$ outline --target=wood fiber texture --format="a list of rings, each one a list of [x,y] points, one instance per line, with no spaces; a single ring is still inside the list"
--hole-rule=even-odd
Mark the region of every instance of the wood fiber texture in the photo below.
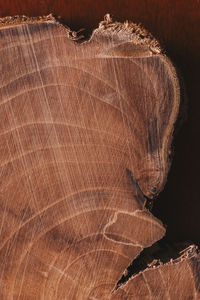
[[[150,267],[134,276],[128,281],[114,292],[111,299],[114,300],[146,300],[150,299],[157,300],[165,300],[170,299],[174,300],[189,299],[193,300],[196,299],[200,299],[200,287],[199,283],[200,261],[200,257],[196,250],[194,245],[187,248],[180,257],[165,264],[156,265],[152,264]]]
[[[93,30],[102,19],[107,12],[111,13],[116,19],[123,22],[128,19],[141,24],[151,32],[162,44],[167,53],[183,76],[185,88],[188,100],[188,117],[175,139],[175,153],[171,170],[169,174],[167,183],[163,192],[159,196],[159,201],[155,201],[153,209],[154,213],[167,224],[167,228],[166,239],[171,242],[190,240],[198,244],[200,243],[200,224],[199,212],[200,208],[199,194],[196,188],[199,184],[199,178],[200,160],[195,159],[199,156],[200,150],[200,140],[196,137],[200,136],[200,103],[199,99],[200,89],[199,80],[200,58],[200,4],[199,0],[129,0],[111,0],[107,1],[97,0],[47,0],[43,1],[39,0],[0,0],[0,17],[20,15],[35,16],[47,15],[51,13],[62,17],[71,29],[76,30],[83,28],[87,30]]]
[[[0,241],[0,296],[1,300],[14,299],[26,300],[41,299],[51,300],[58,299],[116,299],[114,295],[120,299],[141,299],[142,292],[147,299],[162,299],[155,296],[149,287],[148,279],[144,279],[149,274],[159,278],[161,270],[165,270],[171,280],[171,268],[175,273],[189,266],[187,261],[194,257],[197,261],[189,274],[184,271],[183,283],[198,267],[198,254],[193,251],[191,256],[177,265],[171,264],[147,271],[133,278],[114,292],[117,287],[117,283],[128,266],[144,248],[149,247],[165,235],[164,225],[146,209],[146,197],[153,198],[161,191],[165,183],[170,164],[170,147],[174,125],[179,109],[179,86],[175,70],[168,58],[162,53],[158,44],[150,34],[131,23],[112,23],[108,16],[93,33],[89,41],[79,41],[79,35],[59,23],[50,15],[45,18],[30,19],[24,18],[2,18],[0,32],[1,99],[0,106],[0,170],[1,174],[0,199],[1,228]],[[148,293],[142,291],[133,293],[130,286],[142,278],[141,289],[148,289]],[[176,294],[182,299],[190,299],[181,294]],[[170,292],[167,299],[174,299]]]

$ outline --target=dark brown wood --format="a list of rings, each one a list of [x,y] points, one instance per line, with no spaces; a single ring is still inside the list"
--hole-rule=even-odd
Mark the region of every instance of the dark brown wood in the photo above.
[[[52,16],[34,19],[23,17],[2,19],[0,31],[1,45],[0,52],[1,78],[0,127],[1,197],[0,201],[1,227],[0,244],[1,271],[0,294],[2,299],[110,299],[124,271],[132,261],[144,248],[149,247],[164,236],[166,228],[146,208],[146,197],[153,198],[161,191],[165,183],[170,165],[170,147],[174,125],[179,109],[179,86],[175,70],[168,58],[163,54],[158,43],[149,33],[132,23],[113,23],[108,14],[93,33],[89,41],[81,40],[81,33],[73,32],[56,21]]]

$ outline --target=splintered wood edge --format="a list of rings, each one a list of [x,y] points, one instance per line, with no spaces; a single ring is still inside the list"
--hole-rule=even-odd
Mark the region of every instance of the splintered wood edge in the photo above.
[[[91,37],[86,42],[92,40],[94,34],[100,29],[104,31],[111,32],[123,33],[127,40],[129,39],[137,45],[149,45],[151,50],[156,54],[162,52],[159,42],[145,29],[135,23],[127,21],[123,23],[117,22],[113,22],[110,14],[106,14],[103,21],[100,22],[98,28],[93,30]],[[76,34],[76,32],[71,30],[67,25],[62,22],[60,18],[53,15],[54,14],[50,14],[46,16],[30,17],[23,15],[9,16],[0,18],[0,28],[5,27],[11,27],[19,25],[27,24],[46,23],[56,23],[57,25],[61,25],[65,30],[66,28],[66,33],[72,33]],[[72,36],[68,36],[75,40],[77,39]],[[80,36],[82,37],[82,42],[84,42],[84,36]]]
[[[126,21],[125,23],[113,22],[109,14],[105,15],[104,20],[99,23],[99,27],[93,31],[89,39],[85,39],[83,35],[79,36],[79,31],[76,32],[72,30],[51,14],[47,15],[48,16],[37,17],[17,16],[0,18],[0,30],[6,28],[18,26],[25,24],[50,23],[58,25],[65,34],[67,38],[77,43],[90,43],[96,35],[119,34],[125,42],[131,42],[136,45],[145,45],[149,47],[149,51],[147,56],[158,56],[164,63],[168,71],[168,74],[173,84],[174,92],[174,98],[173,107],[168,124],[166,127],[161,150],[163,155],[162,156],[165,167],[163,174],[163,178],[160,178],[161,184],[156,192],[156,195],[160,193],[164,186],[167,179],[168,172],[171,165],[170,153],[175,123],[178,117],[180,101],[180,90],[178,76],[174,66],[168,57],[166,56],[159,43],[149,32],[141,27],[141,26],[131,22]],[[197,254],[196,246],[192,245],[190,249],[185,249],[185,252],[176,260],[170,260],[168,264],[178,263],[191,257],[188,253],[191,253],[191,248],[192,250],[192,257],[198,255]],[[132,276],[123,284],[119,288],[125,287],[131,280],[135,278],[138,274]],[[140,272],[144,272],[150,268],[148,268]],[[162,264],[155,267],[160,268]],[[118,289],[112,292],[117,292]]]
[[[98,28],[94,29],[89,39],[86,39],[78,30],[77,32],[72,30],[58,18],[51,14],[37,17],[17,16],[13,16],[0,18],[0,29],[26,24],[49,23],[58,25],[63,32],[67,35],[65,36],[74,42],[84,44],[82,43],[90,44],[96,36],[103,36],[117,34],[123,42],[130,42],[135,45],[146,46],[148,50],[144,56],[146,57],[151,56],[159,56],[165,65],[174,88],[174,95],[173,108],[171,112],[169,121],[166,127],[163,139],[161,151],[164,169],[161,175],[157,178],[158,187],[155,193],[144,195],[150,198],[153,198],[161,192],[165,185],[172,160],[171,149],[171,145],[173,137],[174,127],[178,116],[180,103],[180,89],[178,77],[176,70],[169,58],[166,56],[159,43],[147,30],[132,22],[126,21],[123,23],[117,22],[113,22],[110,14],[106,14],[103,21],[100,22]],[[112,57],[112,54],[108,55]]]
[[[160,262],[157,264],[155,265],[152,261],[152,264],[148,265],[147,268],[134,274],[131,276],[124,282],[116,287],[116,288],[113,292],[113,296],[119,292],[119,290],[123,290],[130,285],[131,285],[131,282],[139,276],[139,275],[149,271],[150,270],[158,270],[164,266],[171,266],[176,264],[180,264],[184,262],[189,261],[194,258],[198,258],[199,256],[199,250],[197,246],[193,244],[192,244],[180,252],[179,251],[180,256],[174,259],[170,259],[166,262],[164,263]]]
[[[148,53],[146,53],[145,57],[152,56],[158,56],[162,60],[165,65],[168,72],[169,77],[173,83],[174,93],[174,106],[172,110],[168,124],[166,127],[161,150],[164,168],[163,172],[163,177],[159,177],[158,179],[161,183],[155,194],[153,196],[149,195],[144,195],[150,198],[154,198],[156,196],[161,192],[165,185],[172,160],[171,151],[171,146],[173,138],[174,127],[179,113],[180,99],[180,87],[177,73],[175,68],[171,61],[166,55],[162,49],[158,41],[147,30],[136,24],[132,22],[127,21],[123,23],[117,22],[113,22],[109,14],[106,14],[103,21],[99,23],[99,28],[95,29],[92,34],[88,42],[92,40],[96,34],[98,35],[111,34],[115,33],[120,35],[121,39],[124,39],[124,42],[131,42],[136,45],[145,45],[149,47]]]
[[[56,18],[51,14],[50,14],[46,16],[30,17],[28,17],[24,15],[9,16],[1,18],[0,19],[0,28],[5,27],[10,27],[25,24],[29,24],[42,23],[46,22],[49,23],[56,22]]]

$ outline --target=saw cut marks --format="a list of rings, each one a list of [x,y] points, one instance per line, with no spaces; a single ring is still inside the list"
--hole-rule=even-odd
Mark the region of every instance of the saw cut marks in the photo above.
[[[117,283],[128,266],[145,247],[149,247],[165,235],[165,227],[145,207],[147,197],[152,198],[160,192],[165,183],[170,164],[169,158],[172,135],[179,108],[179,87],[176,73],[169,59],[161,53],[159,45],[146,31],[131,23],[112,23],[108,16],[93,33],[90,40],[80,42],[76,34],[56,21],[52,16],[28,19],[24,17],[2,19],[0,30],[0,64],[1,68],[0,105],[0,229],[0,296],[1,300],[14,299],[70,300],[75,299],[110,299]]]

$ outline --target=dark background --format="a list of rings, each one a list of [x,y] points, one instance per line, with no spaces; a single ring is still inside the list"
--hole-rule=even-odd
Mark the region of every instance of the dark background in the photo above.
[[[159,196],[154,205],[153,213],[168,225],[166,238],[169,242],[190,240],[200,245],[200,196],[199,192],[200,182],[200,82],[199,74],[200,64],[200,0],[194,0],[95,0],[8,0],[0,0],[0,16],[19,15],[35,16],[44,15],[51,13],[61,16],[69,27],[74,30],[85,28],[87,32],[97,27],[99,22],[101,21],[106,13],[111,13],[115,20],[124,21],[127,19],[141,24],[147,29],[159,40],[169,56],[182,74],[188,99],[188,117],[175,139],[174,144],[175,153],[172,166],[165,189]]]

